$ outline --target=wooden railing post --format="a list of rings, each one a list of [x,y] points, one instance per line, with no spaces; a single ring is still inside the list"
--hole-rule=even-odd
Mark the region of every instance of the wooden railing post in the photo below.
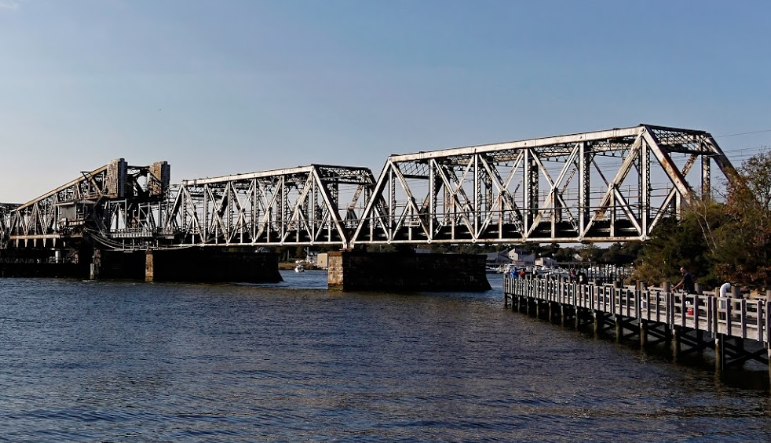
[[[571,315],[577,329],[592,317],[595,337],[613,325],[607,315],[614,315],[616,341],[624,341],[626,328],[633,328],[635,318],[641,347],[646,347],[650,332],[656,332],[650,325],[663,326],[664,340],[676,360],[680,356],[682,343],[691,344],[690,328],[694,329],[698,352],[702,352],[705,346],[704,333],[709,333],[714,339],[717,371],[724,370],[729,356],[732,365],[751,359],[765,361],[761,351],[744,352],[745,340],[757,340],[767,351],[769,380],[771,380],[771,297],[762,298],[717,297],[699,290],[689,294],[671,291],[670,283],[664,283],[661,288],[654,288],[652,293],[641,280],[633,287],[627,287],[616,281],[610,284],[602,284],[596,280],[591,284],[580,284],[568,281],[563,277],[534,278],[530,277],[514,279],[505,274],[502,285],[504,290],[504,307],[511,303],[512,308],[543,318],[547,312],[550,321],[557,321],[556,315],[560,315],[560,323],[565,327]]]
[[[665,306],[665,316],[666,320],[664,326],[665,342],[667,346],[671,346],[671,330],[673,326],[674,318],[673,299],[672,294],[670,291],[671,286],[669,282],[664,282],[663,286]]]
[[[763,312],[764,316],[765,330],[765,339],[760,342],[764,343],[767,350],[767,357],[769,364],[768,368],[769,372],[769,377],[771,380],[771,296],[770,297],[767,291],[767,297],[764,306]]]

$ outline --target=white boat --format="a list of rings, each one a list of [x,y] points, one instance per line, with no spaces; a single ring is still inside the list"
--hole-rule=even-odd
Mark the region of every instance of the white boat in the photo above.
[[[497,268],[497,273],[505,274],[509,274],[513,268],[513,265],[509,263],[501,265]]]
[[[296,273],[297,272],[304,272],[305,270],[304,266],[301,264],[297,264],[294,269]]]

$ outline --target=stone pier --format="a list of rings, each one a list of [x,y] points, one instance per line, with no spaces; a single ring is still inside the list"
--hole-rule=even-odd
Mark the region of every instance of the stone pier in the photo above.
[[[147,251],[142,253],[144,274],[144,281],[207,282],[239,282],[266,283],[282,281],[278,268],[278,255],[274,253],[262,252],[257,252],[252,248],[204,248]]]
[[[334,290],[433,291],[485,291],[491,289],[485,270],[485,255],[457,254],[374,253],[354,251],[333,251],[328,254],[328,288]]]

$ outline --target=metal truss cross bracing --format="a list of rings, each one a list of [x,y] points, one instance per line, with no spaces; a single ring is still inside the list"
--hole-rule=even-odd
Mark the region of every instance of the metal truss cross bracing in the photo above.
[[[4,204],[0,203],[0,250],[7,248],[10,237],[10,225],[11,215],[13,211],[19,205],[11,204]]]
[[[735,175],[732,165],[708,132],[650,125],[520,141],[390,156],[377,180],[368,168],[318,165],[184,181],[170,186],[170,167],[165,161],[146,166],[130,166],[120,158],[22,205],[0,204],[0,248],[15,247],[57,248],[62,242],[86,241],[115,250],[246,246],[331,245],[346,249],[373,244],[484,243],[556,243],[644,241],[665,217],[679,217],[684,206],[693,199],[711,196],[713,189],[712,163],[729,183]]]
[[[6,212],[4,227],[6,241],[15,247],[31,247],[52,248],[59,247],[63,241],[82,240],[85,236],[97,240],[120,232],[130,225],[146,225],[147,221],[142,215],[141,207],[155,207],[167,195],[170,177],[170,168],[166,162],[158,162],[148,166],[131,166],[122,158],[89,172],[82,172],[81,176],[29,202],[11,207]],[[119,213],[113,209],[119,205],[125,209]]]
[[[647,239],[655,227],[664,217],[679,216],[683,204],[698,196],[711,194],[711,161],[730,179],[731,163],[707,132],[646,125],[636,127],[488,145],[391,156],[385,165],[351,244],[404,243],[552,243],[639,241]]]
[[[183,181],[177,192],[168,219],[167,230],[176,234],[174,243],[180,245],[263,245],[267,246],[329,244],[346,247],[359,221],[375,181],[370,169],[344,166],[310,165],[310,166],[206,179]]]

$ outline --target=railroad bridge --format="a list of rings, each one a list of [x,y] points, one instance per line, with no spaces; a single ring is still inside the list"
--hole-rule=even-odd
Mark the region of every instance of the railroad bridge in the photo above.
[[[576,243],[644,241],[664,218],[678,217],[688,201],[713,194],[713,163],[727,182],[733,178],[733,167],[712,136],[704,131],[641,124],[633,127],[535,139],[389,156],[378,177],[365,167],[314,165],[188,180],[172,185],[169,164],[163,160],[147,166],[132,166],[124,159],[114,160],[24,204],[0,204],[0,249],[6,262],[56,261],[65,256],[80,256],[78,261],[99,268],[106,255],[123,257],[114,268],[134,266],[124,259],[142,253],[145,277],[151,278],[164,267],[158,260],[165,255],[200,254],[202,266],[163,270],[171,278],[208,272],[212,262],[227,262],[226,251],[238,251],[237,262],[259,267],[252,252],[278,246],[332,245],[342,250],[340,261],[356,256],[357,245],[459,243]],[[356,265],[342,265],[346,273]]]

